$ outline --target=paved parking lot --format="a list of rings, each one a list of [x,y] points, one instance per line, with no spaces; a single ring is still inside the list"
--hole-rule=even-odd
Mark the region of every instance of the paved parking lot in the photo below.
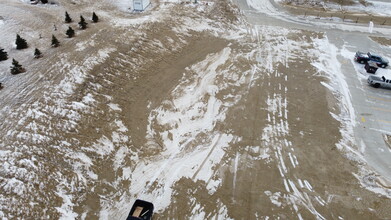
[[[353,62],[347,62],[343,70],[348,82],[352,100],[356,115],[357,125],[354,130],[357,143],[359,145],[360,151],[368,163],[368,165],[375,169],[379,174],[388,179],[391,179],[391,150],[384,140],[384,135],[391,135],[391,90],[382,88],[375,88],[366,83],[366,78],[370,75],[361,70],[357,72],[357,65],[360,69],[361,64],[358,64]],[[374,50],[376,47],[361,48],[356,46],[358,50]],[[384,54],[387,54],[387,49],[383,48],[377,48],[376,52],[380,52],[384,50]],[[363,41],[370,41],[370,39],[363,36]],[[350,74],[354,72],[357,74]]]

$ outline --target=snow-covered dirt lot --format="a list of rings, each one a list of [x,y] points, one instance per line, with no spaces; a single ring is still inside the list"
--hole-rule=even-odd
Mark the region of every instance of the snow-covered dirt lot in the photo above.
[[[138,198],[153,202],[155,206],[154,219],[385,219],[391,218],[390,190],[378,183],[376,176],[367,166],[355,143],[353,109],[345,79],[340,73],[342,68],[337,56],[336,47],[323,32],[267,25],[254,25],[247,23],[236,7],[224,1],[202,2],[191,4],[172,2],[153,2],[151,7],[144,13],[130,13],[124,1],[117,2],[106,0],[91,1],[87,0],[73,1],[58,0],[57,4],[33,5],[17,0],[0,0],[0,47],[6,50],[10,58],[0,62],[0,80],[4,87],[0,92],[0,217],[4,219],[95,219],[126,219],[134,200]],[[11,75],[9,69],[13,57],[28,71],[17,75]],[[16,50],[14,43],[17,33],[28,41],[29,49]],[[82,14],[89,24],[87,30],[78,30],[77,23]],[[76,36],[70,39],[64,34],[69,25],[76,29]],[[60,40],[61,46],[57,48],[50,47],[52,33]],[[44,53],[42,59],[33,59],[34,48],[38,48]],[[63,22],[66,10],[75,21],[68,25]],[[89,20],[94,10],[101,20],[96,24]]]

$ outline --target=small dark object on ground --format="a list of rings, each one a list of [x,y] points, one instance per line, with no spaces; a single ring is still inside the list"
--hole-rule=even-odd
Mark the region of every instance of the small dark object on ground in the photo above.
[[[153,204],[149,202],[142,200],[137,199],[133,205],[129,214],[127,218],[127,220],[150,220],[152,217],[153,212],[154,208]]]
[[[36,48],[34,54],[34,58],[36,58],[37,59],[42,57],[43,56],[41,52],[38,48]]]
[[[366,72],[369,73],[375,74],[378,68],[378,66],[375,62],[371,61],[368,61],[365,65]]]

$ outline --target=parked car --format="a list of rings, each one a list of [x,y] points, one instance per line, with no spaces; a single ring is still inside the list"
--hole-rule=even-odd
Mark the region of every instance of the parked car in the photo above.
[[[374,75],[370,75],[367,80],[368,83],[372,86],[376,88],[382,87],[383,88],[391,88],[391,80],[387,79],[383,76],[381,77]]]
[[[357,51],[355,55],[354,60],[359,63],[365,64],[369,61],[373,61],[374,62],[380,67],[385,68],[388,66],[389,62],[387,59],[375,54],[369,52],[367,53],[362,53],[364,52]]]

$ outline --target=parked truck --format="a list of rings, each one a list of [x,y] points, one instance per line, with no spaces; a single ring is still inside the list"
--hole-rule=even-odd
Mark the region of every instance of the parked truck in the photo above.
[[[376,88],[381,88],[379,87],[386,88],[391,88],[391,80],[387,79],[383,76],[381,77],[374,75],[370,75],[367,80],[368,84]]]

